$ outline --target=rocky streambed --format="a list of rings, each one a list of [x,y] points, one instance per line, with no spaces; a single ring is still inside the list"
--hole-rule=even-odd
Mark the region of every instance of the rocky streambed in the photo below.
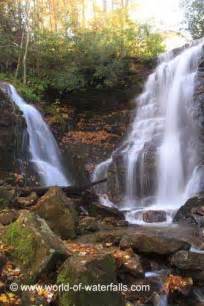
[[[0,290],[0,299],[7,299],[9,305],[62,305],[89,306],[102,305],[106,306],[115,305],[165,305],[199,305],[203,304],[204,264],[204,257],[203,230],[202,226],[204,199],[202,194],[193,199],[180,209],[175,218],[175,223],[167,227],[157,226],[131,226],[124,220],[123,215],[114,209],[104,207],[100,205],[97,198],[91,189],[84,192],[79,196],[67,196],[59,187],[52,187],[44,195],[39,196],[31,190],[26,197],[21,195],[20,190],[21,178],[10,175],[7,179],[1,180],[0,191],[1,208],[0,213],[0,230],[1,234],[0,253],[0,271],[1,275]],[[57,291],[45,288],[22,292],[21,284],[46,285],[65,285],[72,289],[76,284],[76,290]],[[18,289],[15,293],[10,290],[13,283],[17,283]]]

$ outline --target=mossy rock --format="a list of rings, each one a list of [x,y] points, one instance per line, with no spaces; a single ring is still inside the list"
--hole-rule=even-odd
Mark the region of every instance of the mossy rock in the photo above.
[[[29,213],[28,211],[23,211],[17,221],[13,223],[8,226],[4,235],[3,239],[7,244],[12,246],[14,250],[11,255],[11,259],[19,266],[20,266],[24,273],[26,272],[27,280],[31,281],[35,281],[42,273],[46,273],[53,270],[58,263],[66,259],[68,254],[62,242],[51,230],[44,220],[40,218],[33,213]]]
[[[114,258],[109,254],[98,254],[96,255],[87,255],[83,256],[75,255],[67,259],[63,265],[57,279],[58,284],[69,285],[71,289],[75,284],[76,288],[79,285],[78,290],[70,290],[66,292],[60,292],[58,306],[94,306],[98,305],[103,306],[121,306],[125,305],[122,297],[120,293],[116,291],[107,290],[103,291],[95,287],[103,285],[117,284],[116,277],[116,267]]]
[[[70,239],[75,238],[76,234],[77,212],[75,208],[75,204],[73,200],[69,198],[67,198],[63,191],[58,187],[52,187],[38,202],[34,210],[41,218],[45,219],[48,224],[53,231],[63,239]]]

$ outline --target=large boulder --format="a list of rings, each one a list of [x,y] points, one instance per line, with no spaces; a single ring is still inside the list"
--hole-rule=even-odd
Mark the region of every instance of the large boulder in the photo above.
[[[66,292],[60,292],[58,305],[61,306],[94,306],[98,305],[102,306],[106,306],[110,305],[115,306],[124,306],[125,304],[121,295],[116,291],[112,291],[105,288],[111,284],[117,285],[116,274],[116,264],[114,259],[111,255],[102,253],[93,255],[90,254],[81,256],[79,255],[74,255],[67,259],[63,265],[58,276],[57,282],[60,284],[69,285],[70,290]],[[103,288],[102,290],[99,288]]]
[[[171,238],[160,235],[161,236],[156,236],[139,233],[139,234],[135,233],[137,234],[130,236],[125,236],[121,239],[120,243],[120,247],[123,248],[131,247],[136,251],[143,253],[153,253],[163,255],[173,253],[181,249],[186,249],[190,248],[188,243],[176,238]]]
[[[114,230],[110,230],[98,232],[93,234],[86,235],[79,238],[79,241],[85,243],[109,243],[115,245],[120,245],[120,249],[127,249],[131,248],[135,251],[139,253],[145,253],[150,254],[152,253],[161,255],[165,255],[173,253],[180,250],[188,250],[190,247],[190,242],[188,242],[192,237],[190,232],[185,233],[185,228],[184,233],[180,233],[178,228],[174,228],[166,230],[163,228],[158,229],[153,227],[151,228],[127,227],[129,228],[119,228]]]
[[[135,213],[135,218],[140,219],[147,223],[152,223],[165,222],[167,219],[166,212],[161,210],[143,210],[145,211],[140,211]]]
[[[33,213],[30,213],[26,211],[23,211],[17,221],[9,225],[6,230],[3,236],[3,239],[6,243],[14,248],[11,255],[11,259],[16,263],[16,265],[21,267],[22,271],[27,272],[27,279],[31,281],[35,281],[41,274],[52,271],[57,264],[65,260],[68,255],[68,253],[63,244],[61,240],[54,234],[45,221]]]
[[[203,227],[204,225],[204,194],[198,194],[198,195],[194,197],[189,199],[177,212],[173,220],[176,223],[180,223],[195,224],[201,226],[199,227]]]
[[[182,270],[190,270],[203,271],[204,269],[204,253],[203,251],[199,252],[195,252],[182,250],[172,255],[171,260],[171,264]]]
[[[33,210],[42,218],[45,219],[48,224],[53,231],[63,239],[75,238],[76,234],[77,213],[73,199],[67,198],[63,191],[58,187],[52,187],[43,197],[42,196]]]

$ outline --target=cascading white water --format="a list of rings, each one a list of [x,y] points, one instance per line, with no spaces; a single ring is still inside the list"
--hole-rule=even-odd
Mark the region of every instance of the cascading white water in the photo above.
[[[98,181],[103,179],[107,177],[107,175],[108,169],[112,161],[112,158],[110,158],[108,159],[96,166],[95,170],[92,176],[92,181]],[[100,200],[101,204],[105,206],[110,207],[114,206],[114,205],[109,199],[106,193],[107,188],[106,183],[103,183],[102,185],[101,183],[99,188],[95,187],[95,191],[99,193],[100,195]]]
[[[155,153],[157,157],[156,162],[157,182],[157,186],[154,199],[151,208],[160,209],[172,211],[178,208],[184,203],[187,193],[186,189],[189,189],[189,179],[191,182],[191,190],[196,189],[196,182],[192,175],[197,165],[197,154],[194,144],[194,132],[189,114],[194,92],[194,81],[199,62],[202,52],[202,43],[201,43],[185,50],[179,55],[175,57],[172,52],[162,56],[161,61],[153,74],[149,78],[147,82],[143,93],[137,100],[137,105],[138,109],[128,141],[130,144],[127,149],[127,175],[126,180],[129,184],[129,188],[127,188],[126,201],[132,201],[132,195],[135,188],[134,181],[134,176],[138,174],[134,171],[137,162],[142,163],[142,159],[138,161],[139,154],[144,150],[146,144],[152,144],[157,143]],[[135,209],[137,209],[137,202],[134,201]],[[131,219],[131,212],[128,217]],[[139,174],[143,176],[144,172]]]
[[[48,186],[67,186],[70,184],[63,171],[61,162],[59,149],[54,137],[46,123],[44,121],[40,113],[34,106],[27,104],[12,85],[9,85],[8,90],[8,94],[13,102],[17,105],[22,112],[24,116],[27,126],[27,131],[29,135],[29,152],[31,157],[30,161],[34,166],[36,170],[40,177],[42,184]]]
[[[192,116],[190,115],[194,91],[195,78],[199,63],[203,50],[203,42],[200,42],[184,50],[176,57],[173,52],[163,55],[158,66],[148,79],[143,92],[136,100],[137,109],[131,130],[121,153],[125,162],[126,176],[126,193],[124,196],[123,209],[129,208],[131,212],[127,214],[127,219],[131,222],[135,222],[135,211],[138,210],[149,208],[166,210],[167,211],[174,211],[184,203],[185,199],[198,189],[197,184],[204,176],[204,169],[199,168],[197,152],[195,145],[197,135],[197,131],[193,124]],[[153,152],[155,165],[155,173],[154,180],[155,182],[154,191],[150,191],[147,198],[144,191],[147,185],[145,185],[148,175],[152,176],[146,168],[145,160],[146,156],[149,152]]]

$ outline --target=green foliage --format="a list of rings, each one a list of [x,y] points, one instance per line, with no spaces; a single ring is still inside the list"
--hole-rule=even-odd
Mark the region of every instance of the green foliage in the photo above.
[[[191,34],[194,39],[198,39],[202,37],[204,37],[204,1],[202,0],[182,0],[182,3],[185,9],[185,16],[186,20],[185,21],[187,29]]]
[[[30,52],[34,61],[38,60],[37,66],[40,67],[37,72],[35,69],[33,72],[40,80],[46,80],[47,88],[53,88],[58,92],[63,94],[71,91],[84,90],[91,88],[112,88],[118,86],[125,86],[130,72],[130,59],[133,57],[139,57],[144,60],[154,58],[164,49],[160,35],[151,33],[149,27],[145,26],[140,27],[130,22],[124,29],[107,26],[98,30],[89,29],[77,31],[69,36],[65,36],[54,33],[37,33],[38,41],[37,52],[34,47]]]
[[[38,79],[34,79],[33,81],[32,77],[27,85],[25,85],[19,80],[15,79],[11,73],[0,73],[0,80],[3,80],[14,85],[17,89],[17,90],[24,98],[26,100],[30,102],[35,102],[39,101],[44,89],[42,86],[42,82]]]
[[[18,10],[11,1],[10,6],[0,6],[0,78],[14,83],[21,94],[28,100],[34,102],[39,99],[45,93],[51,89],[58,94],[66,94],[72,91],[85,90],[92,88],[100,89],[126,86],[132,81],[131,68],[131,58],[139,58],[143,60],[150,59],[155,57],[164,50],[161,38],[159,34],[152,33],[150,28],[145,25],[139,25],[129,19],[126,10],[122,9],[115,10],[110,14],[102,14],[93,20],[91,24],[85,27],[77,26],[69,21],[60,31],[54,32],[49,29],[38,27],[34,22],[30,35],[28,50],[28,56],[26,62],[26,86],[21,84],[24,79],[24,69],[23,60],[25,53],[26,37],[24,9],[19,16]]]
[[[151,28],[148,26],[150,25],[145,24],[140,27],[138,35],[140,38],[140,47],[138,51],[138,52],[141,58],[148,59],[150,59],[157,56],[164,51],[164,47],[160,34],[156,33],[151,33]]]

